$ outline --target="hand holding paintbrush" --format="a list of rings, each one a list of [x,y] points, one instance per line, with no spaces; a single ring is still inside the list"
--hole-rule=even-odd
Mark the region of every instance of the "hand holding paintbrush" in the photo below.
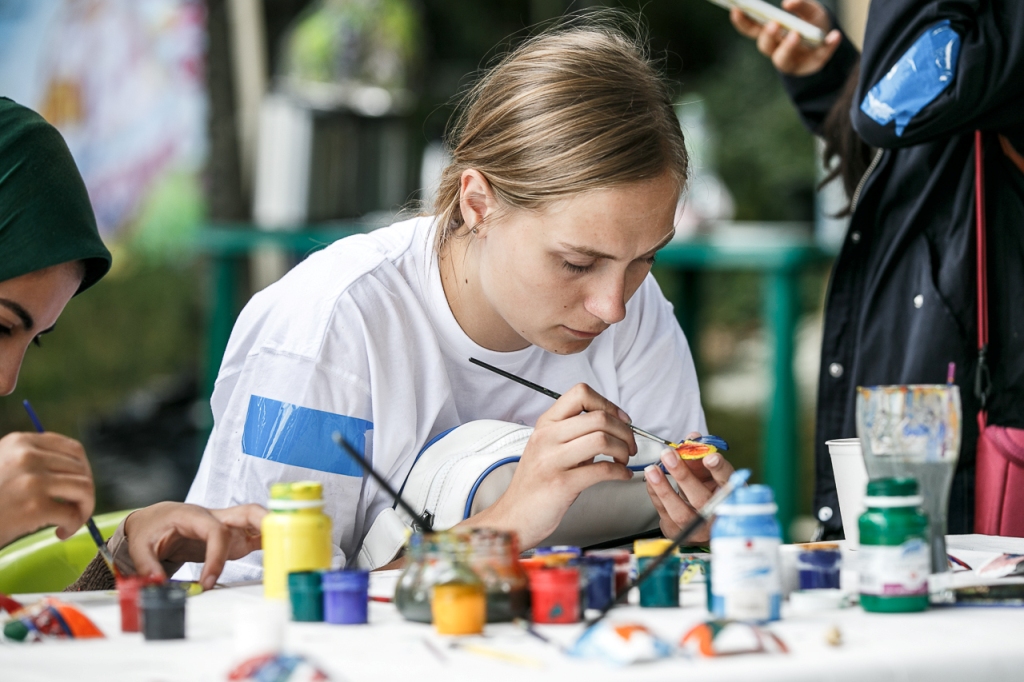
[[[10,433],[0,440],[0,547],[21,536],[48,525],[55,525],[58,538],[65,539],[74,533],[92,513],[94,502],[94,486],[90,467],[82,446],[75,440],[53,433]]]
[[[35,506],[51,506],[54,511],[63,510],[67,516],[75,511],[84,511],[84,521],[89,533],[108,567],[116,578],[118,574],[113,558],[100,532],[91,516],[94,503],[94,492],[90,467],[80,444],[65,437],[54,434],[47,434],[42,424],[28,400],[24,400],[23,405],[37,432],[42,436],[48,436],[56,443],[59,438],[65,446],[63,455],[71,455],[56,459],[52,454],[44,456],[50,467],[58,467],[51,471],[50,481],[52,486],[47,496],[49,503],[45,502],[39,494],[31,504]],[[81,525],[80,521],[71,531],[64,524],[58,524],[57,535],[60,540],[67,539]],[[84,478],[88,478],[88,487],[87,498],[83,496]]]

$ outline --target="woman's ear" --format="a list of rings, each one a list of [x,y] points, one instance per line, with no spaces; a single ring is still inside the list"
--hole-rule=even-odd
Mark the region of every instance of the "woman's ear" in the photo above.
[[[464,223],[472,233],[477,234],[486,228],[487,223],[486,219],[496,213],[498,206],[492,187],[482,173],[474,169],[463,170],[460,181],[460,208]]]

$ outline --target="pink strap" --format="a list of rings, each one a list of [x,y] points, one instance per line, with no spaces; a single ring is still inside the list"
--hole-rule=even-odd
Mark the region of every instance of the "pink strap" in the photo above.
[[[984,185],[984,171],[982,134],[980,130],[975,132],[974,142],[975,150],[975,189],[976,209],[977,283],[978,345],[979,350],[983,349],[989,344],[988,326],[987,264],[986,241],[986,219]]]

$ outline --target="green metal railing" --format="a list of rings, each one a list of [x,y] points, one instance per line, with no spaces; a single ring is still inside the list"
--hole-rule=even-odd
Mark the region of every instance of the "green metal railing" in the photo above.
[[[701,271],[726,270],[757,272],[764,276],[763,322],[773,345],[772,390],[766,408],[762,460],[764,481],[773,488],[779,508],[778,516],[785,533],[797,512],[799,462],[798,399],[793,368],[796,328],[800,311],[800,275],[809,268],[821,265],[831,257],[809,240],[789,239],[775,243],[708,240],[673,242],[658,253],[659,270],[672,272],[680,280],[673,302],[681,326],[692,344],[699,338],[697,312],[699,305],[697,278]],[[234,321],[244,301],[242,277],[248,256],[262,248],[272,247],[301,258],[341,238],[366,231],[366,224],[353,222],[316,226],[287,231],[260,231],[246,224],[212,224],[201,231],[196,244],[198,250],[209,257],[212,295],[207,317],[203,382],[206,396],[210,396]]]

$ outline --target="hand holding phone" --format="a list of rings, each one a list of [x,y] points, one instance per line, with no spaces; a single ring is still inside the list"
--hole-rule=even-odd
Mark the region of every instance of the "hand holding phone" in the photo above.
[[[805,76],[818,72],[831,58],[842,39],[838,29],[830,30],[831,20],[825,9],[813,0],[783,0],[782,10],[757,0],[762,5],[766,5],[774,11],[790,17],[796,21],[787,20],[789,27],[773,19],[766,19],[768,12],[758,13],[753,18],[748,12],[754,0],[710,0],[717,4],[730,7],[730,20],[740,33],[755,40],[759,51],[770,58],[777,70],[786,75]],[[814,33],[807,31],[804,25],[814,28]],[[800,31],[810,34],[811,39],[806,38]],[[820,40],[814,41],[815,36],[822,36]]]

